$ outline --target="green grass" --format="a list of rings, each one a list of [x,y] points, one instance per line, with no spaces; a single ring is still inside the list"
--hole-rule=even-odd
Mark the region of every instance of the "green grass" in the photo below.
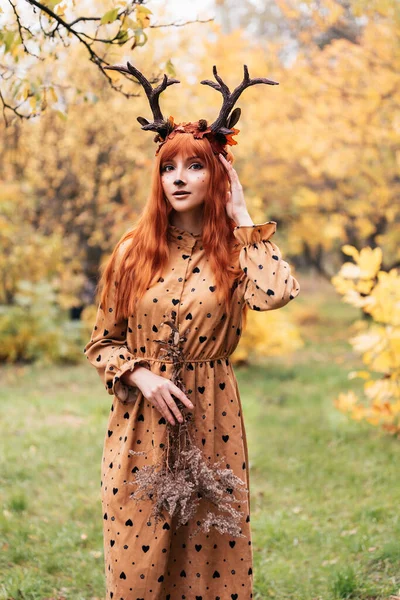
[[[398,481],[400,442],[367,424],[352,422],[334,408],[332,399],[347,389],[361,390],[361,381],[347,379],[348,371],[361,367],[361,360],[353,355],[346,337],[358,311],[344,304],[329,286],[320,284],[315,292],[302,275],[303,293],[295,302],[316,307],[320,321],[301,327],[306,346],[289,357],[263,359],[250,367],[235,367],[241,393],[250,453],[251,502],[256,600],[273,598],[279,600],[387,599],[400,591],[400,488]],[[80,367],[7,366],[0,369],[2,380],[0,414],[2,426],[0,446],[0,600],[88,600],[104,598],[104,574],[102,544],[102,517],[100,501],[100,458],[111,397],[106,394],[94,369],[85,362]]]

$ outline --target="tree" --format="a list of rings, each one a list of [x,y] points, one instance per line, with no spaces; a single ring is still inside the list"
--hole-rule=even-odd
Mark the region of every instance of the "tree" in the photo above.
[[[39,116],[49,105],[64,113],[68,104],[71,88],[59,79],[55,65],[60,57],[75,43],[85,48],[87,58],[98,68],[111,88],[128,98],[139,94],[125,90],[114,72],[105,70],[106,66],[113,64],[114,49],[126,46],[131,51],[147,43],[148,37],[147,31],[153,28],[182,26],[192,22],[207,22],[213,19],[189,21],[184,23],[151,24],[152,13],[143,0],[119,0],[115,2],[100,0],[96,3],[96,11],[90,15],[82,15],[76,0],[8,0],[8,5],[0,9],[5,24],[0,28],[0,50],[3,56],[0,66],[0,76],[2,83],[0,94],[4,120],[7,127],[9,123],[8,115],[25,119]],[[80,88],[73,91],[79,95],[85,95],[90,101],[94,96]],[[167,60],[167,73],[173,77],[174,71],[172,62]],[[136,82],[130,75],[123,74],[123,78]],[[45,64],[47,69],[36,69],[39,63]],[[157,83],[160,76],[156,76],[150,83]]]

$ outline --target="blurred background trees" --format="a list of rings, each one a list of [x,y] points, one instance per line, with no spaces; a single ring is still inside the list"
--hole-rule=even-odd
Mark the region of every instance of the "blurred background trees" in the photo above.
[[[10,0],[2,5],[0,37],[1,100],[3,105],[0,152],[0,276],[2,360],[63,359],[76,356],[69,346],[62,345],[67,325],[76,320],[81,328],[81,345],[90,333],[93,319],[93,294],[101,264],[124,231],[134,223],[146,200],[155,148],[151,134],[142,131],[135,117],[148,114],[148,105],[135,81],[113,71],[103,72],[103,65],[130,61],[156,82],[164,72],[181,80],[161,96],[163,114],[175,116],[175,120],[213,119],[220,106],[220,95],[198,82],[211,76],[213,63],[231,89],[239,83],[246,63],[251,76],[267,76],[281,83],[278,87],[246,89],[238,105],[243,108],[235,160],[254,222],[278,221],[279,246],[294,269],[316,274],[330,282],[342,267],[348,247],[381,249],[380,271],[398,278],[400,223],[399,211],[400,121],[400,14],[398,1],[297,1],[209,0],[199,16],[179,2],[171,14],[158,2],[91,2]],[[235,355],[238,362],[250,360],[252,348],[260,356],[289,352],[301,347],[301,327],[313,312],[289,308],[280,314],[255,315],[250,321]],[[46,335],[46,325],[36,308],[39,297],[55,310],[46,309],[48,330],[60,332],[57,343]],[[360,290],[361,297],[368,297],[379,276],[375,270],[368,290]],[[17,311],[30,311],[29,328]],[[80,335],[73,327],[68,338],[73,345]],[[376,317],[359,305],[363,320]],[[397,283],[392,300],[398,308],[399,295]],[[389,375],[399,381],[398,365]],[[30,333],[42,343],[27,343]],[[385,324],[398,329],[395,321]]]

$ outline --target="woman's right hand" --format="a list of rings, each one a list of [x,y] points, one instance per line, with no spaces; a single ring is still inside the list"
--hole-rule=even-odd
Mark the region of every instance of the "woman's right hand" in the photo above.
[[[189,409],[195,408],[189,398],[170,380],[151,372],[148,368],[138,365],[132,372],[128,371],[124,373],[123,379],[125,383],[138,387],[146,399],[150,401],[171,424],[175,426],[175,421],[173,415],[177,418],[179,422],[183,422],[183,417],[176,404],[171,394],[175,396]]]

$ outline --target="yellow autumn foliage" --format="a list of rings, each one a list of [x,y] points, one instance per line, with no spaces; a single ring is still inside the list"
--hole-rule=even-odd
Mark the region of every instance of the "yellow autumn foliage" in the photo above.
[[[349,372],[349,380],[358,377],[364,380],[364,400],[360,400],[354,392],[341,393],[334,401],[336,408],[357,421],[365,420],[372,425],[381,427],[392,434],[400,435],[400,272],[394,268],[387,272],[380,270],[382,259],[382,252],[380,248],[365,247],[359,252],[354,246],[344,245],[341,251],[354,258],[354,263],[344,263],[339,272],[331,280],[337,291],[343,295],[343,301],[362,309],[365,314],[370,315],[369,323],[360,320],[357,324],[359,332],[349,339],[354,351],[361,355],[367,370]]]
[[[222,96],[199,82],[212,77],[212,64],[232,91],[240,83],[246,63],[251,77],[268,77],[279,82],[279,86],[252,86],[245,91],[238,104],[242,109],[234,155],[249,210],[255,224],[271,219],[278,221],[282,247],[288,259],[299,256],[299,263],[326,275],[340,269],[340,249],[351,258],[332,281],[346,302],[359,307],[376,322],[375,330],[360,330],[353,347],[364,347],[366,335],[374,344],[363,351],[369,372],[384,374],[396,364],[398,315],[398,273],[390,267],[400,261],[399,149],[400,113],[399,77],[400,69],[399,37],[400,22],[392,16],[397,8],[396,0],[353,0],[352,11],[364,17],[356,43],[342,35],[321,47],[315,41],[330,28],[340,30],[344,10],[336,1],[307,2],[307,12],[298,0],[276,0],[285,18],[299,33],[299,45],[290,64],[284,64],[281,38],[251,39],[240,26],[229,31],[213,22],[173,28],[151,27],[148,9],[138,5],[123,22],[108,14],[104,28],[141,28],[134,45],[110,45],[106,57],[112,64],[130,61],[149,77],[166,72],[182,82],[163,92],[160,104],[164,115],[173,115],[176,121],[217,118]],[[134,96],[126,98],[112,90],[80,44],[72,44],[48,63],[37,60],[29,69],[18,68],[21,77],[8,91],[7,100],[28,103],[37,111],[45,100],[48,110],[39,118],[23,123],[17,118],[8,131],[0,130],[0,187],[7,192],[12,181],[12,200],[0,199],[6,211],[0,218],[0,231],[5,250],[0,260],[0,275],[8,270],[0,291],[4,303],[11,303],[19,276],[34,281],[45,274],[60,291],[58,301],[66,308],[86,304],[89,293],[83,289],[95,285],[102,256],[109,254],[118,238],[136,220],[147,196],[155,149],[151,133],[142,131],[136,116],[150,117],[148,102],[136,81],[129,82],[116,72],[108,71],[108,78]],[[236,356],[248,357],[254,349],[258,355],[290,351],[297,345],[288,310],[249,316]],[[20,62],[24,54],[14,25],[2,42]],[[116,3],[102,0],[95,5],[99,17],[116,10]],[[316,319],[311,311],[304,319]],[[382,267],[382,254],[388,264]],[[18,219],[11,220],[11,209]],[[64,3],[57,7],[62,15]]]
[[[231,356],[232,364],[246,363],[251,360],[255,362],[259,359],[270,356],[277,356],[289,354],[304,346],[304,342],[300,334],[299,328],[290,317],[290,311],[286,310],[264,311],[253,311],[249,310],[247,314],[247,322],[238,346]]]
[[[39,228],[35,228],[33,224],[40,203],[35,201],[34,197],[29,195],[28,190],[17,182],[3,182],[0,189],[0,305],[13,305],[20,281],[25,281],[34,284],[46,280],[52,283],[57,303],[61,309],[67,310],[77,304],[77,296],[84,283],[84,275],[81,268],[82,254],[76,246],[76,241],[73,234],[65,235],[56,228],[50,232],[46,232]]]

